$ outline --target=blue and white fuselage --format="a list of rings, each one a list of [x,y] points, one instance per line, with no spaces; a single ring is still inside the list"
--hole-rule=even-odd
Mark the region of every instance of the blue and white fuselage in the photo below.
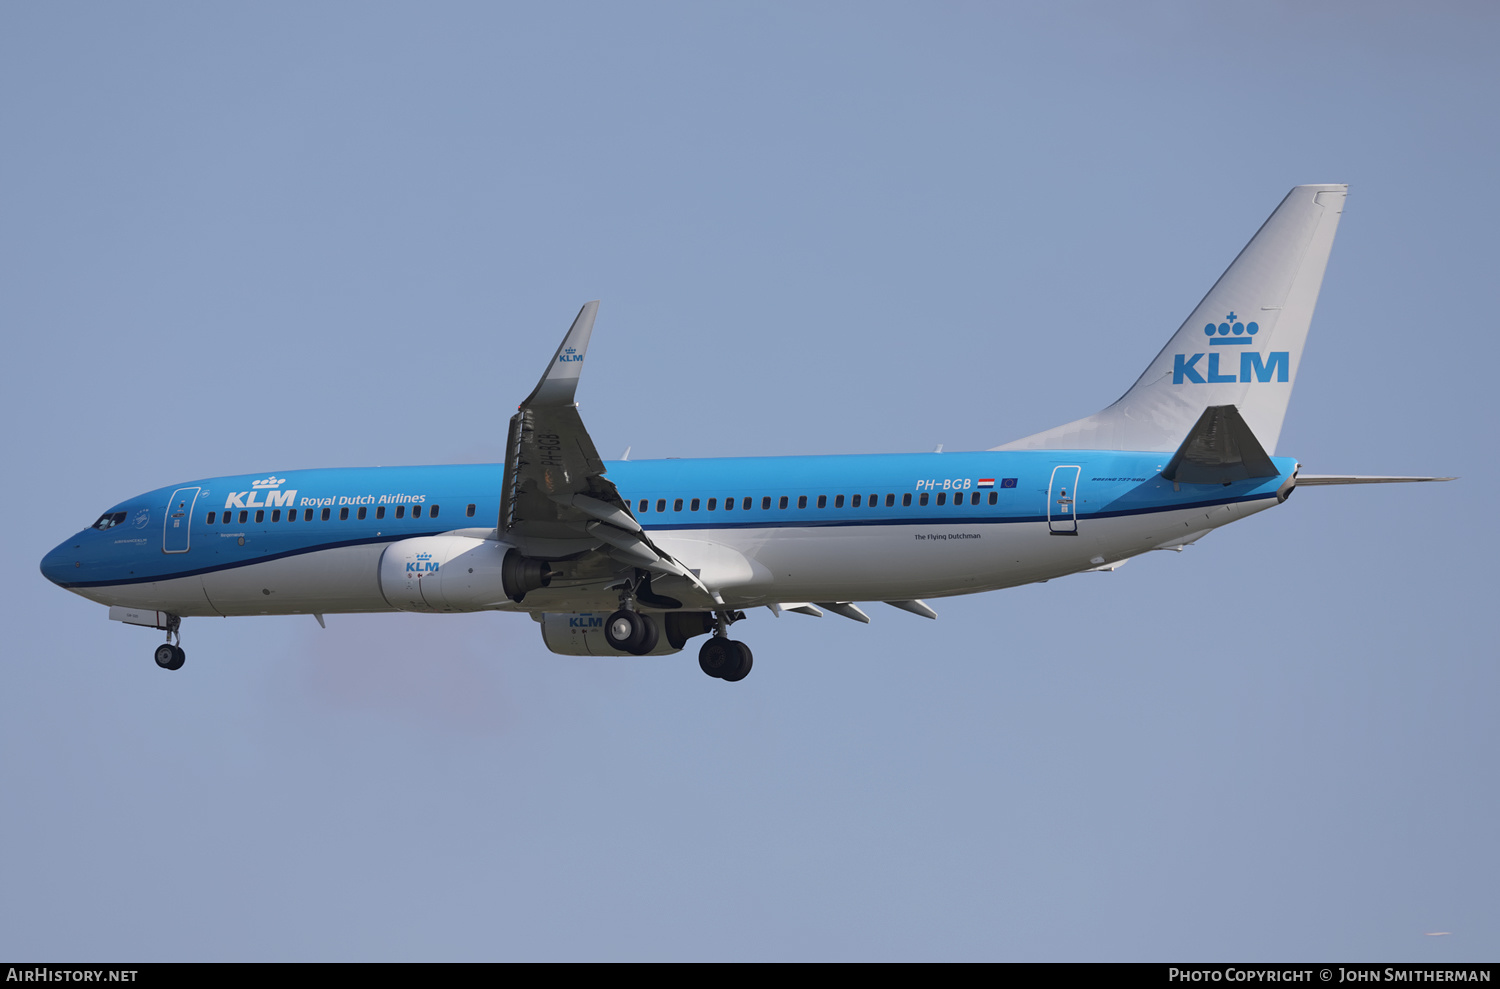
[[[1082,450],[609,462],[606,472],[654,542],[691,564],[694,543],[729,551],[745,562],[715,585],[730,608],[798,601],[906,600],[1000,589],[1112,564],[1168,543],[1180,545],[1220,525],[1273,506],[1296,469],[1295,460],[1276,458],[1277,476],[1210,486],[1175,486],[1161,477],[1162,454]],[[113,506],[104,516],[107,527],[86,529],[48,554],[41,569],[54,582],[101,604],[166,611],[183,617],[401,611],[382,591],[379,564],[388,547],[406,539],[446,535],[496,541],[503,464],[293,471],[204,479],[157,489]],[[618,595],[601,587],[549,586],[530,591],[521,604],[507,599],[445,610],[595,611],[612,609]]]
[[[869,621],[857,602],[880,601],[929,618],[937,616],[924,599],[998,589],[1116,565],[1152,549],[1178,549],[1213,529],[1283,502],[1297,485],[1419,479],[1300,475],[1297,461],[1273,455],[1346,192],[1341,184],[1294,188],[1126,394],[1097,414],[979,453],[603,462],[573,402],[598,306],[585,304],[532,393],[510,420],[505,463],[495,465],[305,470],[211,478],[164,487],[118,504],[46,556],[41,567],[48,580],[110,608],[111,618],[168,631],[155,661],[177,670],[185,653],[171,641],[184,617],[376,612],[526,611],[539,621],[549,650],[576,655],[675,653],[693,636],[709,635],[698,656],[705,673],[733,682],[750,673],[751,650],[726,634],[748,609],[762,606]]]

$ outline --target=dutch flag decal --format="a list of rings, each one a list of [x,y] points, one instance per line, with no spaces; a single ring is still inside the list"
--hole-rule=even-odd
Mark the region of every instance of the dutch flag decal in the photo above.
[[[995,483],[995,478],[984,478],[978,480],[977,485],[980,489],[989,488],[993,488]]]

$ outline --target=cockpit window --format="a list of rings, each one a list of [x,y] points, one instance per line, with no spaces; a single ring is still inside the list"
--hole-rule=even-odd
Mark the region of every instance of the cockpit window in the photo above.
[[[104,513],[91,527],[98,530],[106,530],[122,523],[126,517],[126,512],[122,512]]]

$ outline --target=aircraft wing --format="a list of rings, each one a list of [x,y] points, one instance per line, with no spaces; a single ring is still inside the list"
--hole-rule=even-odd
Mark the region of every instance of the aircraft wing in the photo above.
[[[584,304],[537,385],[510,421],[499,523],[500,536],[523,546],[540,540],[591,541],[598,552],[621,564],[682,576],[702,589],[695,575],[651,541],[605,474],[604,464],[580,417],[574,398],[599,303],[595,301]]]

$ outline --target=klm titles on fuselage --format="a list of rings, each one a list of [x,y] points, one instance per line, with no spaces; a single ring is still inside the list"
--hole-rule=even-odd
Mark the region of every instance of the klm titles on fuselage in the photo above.
[[[1289,380],[1289,351],[1277,351],[1266,354],[1248,350],[1239,352],[1239,365],[1237,370],[1231,365],[1227,371],[1221,367],[1221,352],[1196,353],[1191,355],[1174,354],[1173,384],[1196,383],[1243,383],[1276,381],[1285,383]],[[1257,322],[1242,323],[1233,312],[1229,312],[1225,322],[1205,324],[1204,331],[1209,347],[1252,346],[1260,329]],[[1206,366],[1199,368],[1199,361],[1206,357]]]
[[[298,489],[276,490],[286,480],[273,477],[252,481],[252,490],[232,492],[226,496],[224,509],[274,508],[425,504],[426,494],[391,493],[378,495],[356,495],[297,498]],[[258,497],[263,494],[264,501]]]

